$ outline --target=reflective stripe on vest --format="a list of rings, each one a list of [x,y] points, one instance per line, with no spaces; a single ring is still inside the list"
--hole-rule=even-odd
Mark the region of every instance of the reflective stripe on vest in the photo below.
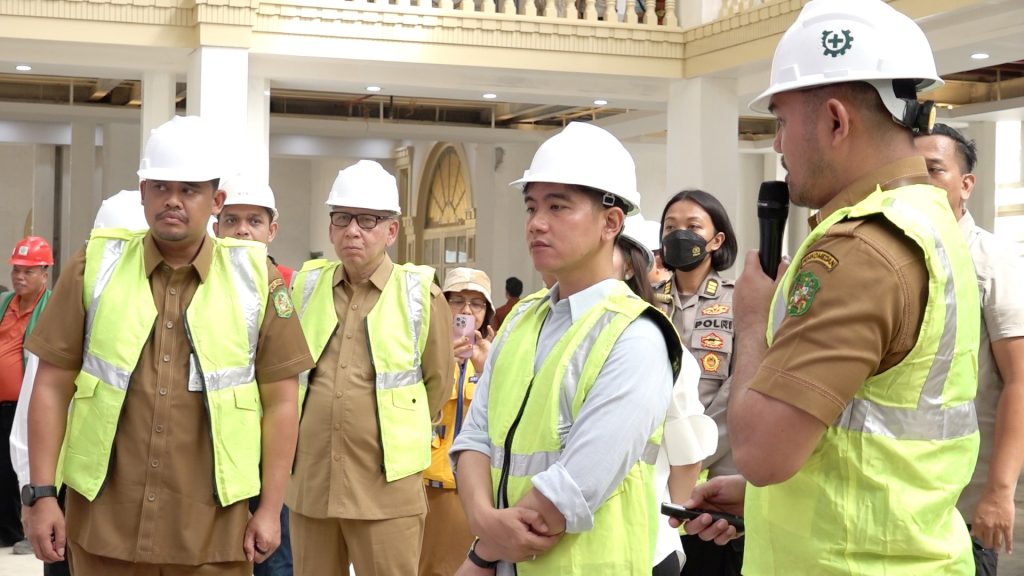
[[[204,387],[212,444],[215,498],[225,506],[260,493],[261,424],[260,401],[254,368],[256,345],[268,295],[265,246],[247,241],[207,239],[214,243],[209,273],[195,293],[184,316],[184,326],[193,351],[191,364],[208,370],[195,380]],[[130,380],[145,345],[150,340],[157,313],[145,271],[144,232],[133,233],[113,228],[93,232],[86,250],[83,297],[87,330],[84,337],[83,366],[76,379],[76,390],[58,468],[65,482],[89,500],[94,500],[106,478],[119,419]]]

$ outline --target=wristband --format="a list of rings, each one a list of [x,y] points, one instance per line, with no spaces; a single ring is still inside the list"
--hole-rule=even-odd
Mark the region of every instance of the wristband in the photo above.
[[[482,558],[476,553],[476,547],[479,542],[479,538],[475,538],[468,552],[467,557],[472,563],[481,568],[486,569],[495,569],[499,561],[489,561]]]

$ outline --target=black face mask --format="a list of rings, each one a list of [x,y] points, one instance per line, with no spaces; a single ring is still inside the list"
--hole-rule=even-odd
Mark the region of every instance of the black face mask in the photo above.
[[[662,260],[665,267],[670,270],[692,271],[707,258],[708,254],[706,250],[707,242],[703,237],[687,229],[677,229],[662,237]]]

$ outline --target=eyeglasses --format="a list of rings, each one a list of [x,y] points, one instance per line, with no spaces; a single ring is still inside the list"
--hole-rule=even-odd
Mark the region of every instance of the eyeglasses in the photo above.
[[[467,303],[468,303],[472,311],[476,312],[480,312],[485,310],[487,306],[486,300],[476,299],[467,300],[462,298],[455,297],[448,300],[450,307],[456,310],[460,310],[464,308]]]
[[[371,214],[354,214],[346,212],[330,212],[331,225],[341,228],[347,228],[354,218],[359,228],[366,230],[371,230],[375,228],[380,221],[391,219],[392,215],[379,216]]]

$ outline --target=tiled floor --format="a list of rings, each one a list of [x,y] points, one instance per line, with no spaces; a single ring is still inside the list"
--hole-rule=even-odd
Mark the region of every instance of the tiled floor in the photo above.
[[[43,571],[43,563],[35,558],[33,555],[13,555],[11,546],[6,548],[0,548],[0,575],[7,576],[41,576]]]

